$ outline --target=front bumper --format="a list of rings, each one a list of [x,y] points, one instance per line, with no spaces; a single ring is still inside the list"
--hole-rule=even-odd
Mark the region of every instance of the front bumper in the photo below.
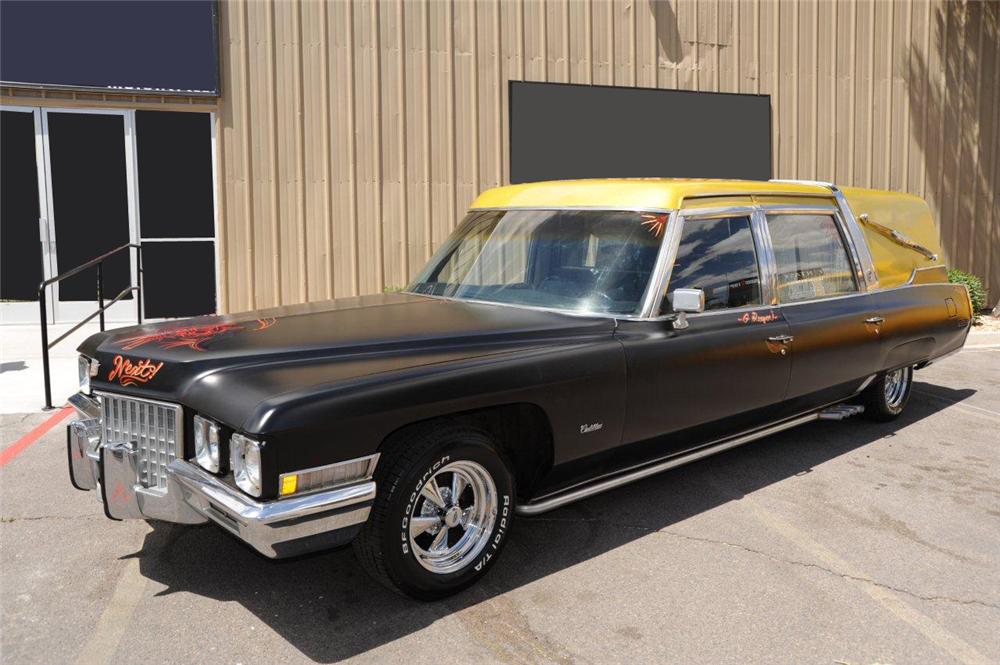
[[[174,460],[167,467],[167,486],[165,491],[143,487],[138,480],[136,448],[133,442],[101,443],[95,400],[77,394],[70,401],[85,418],[67,426],[67,451],[71,483],[79,490],[97,490],[107,516],[113,520],[144,519],[186,524],[199,524],[212,521],[268,557],[280,558],[342,545],[352,540],[368,517],[376,489],[374,481],[360,482],[319,492],[274,501],[260,502],[225,484],[217,477],[186,461]]]

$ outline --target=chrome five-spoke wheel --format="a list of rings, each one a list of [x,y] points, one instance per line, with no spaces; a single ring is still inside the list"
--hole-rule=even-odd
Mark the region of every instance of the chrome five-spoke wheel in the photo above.
[[[374,476],[378,489],[369,515],[353,544],[359,560],[374,578],[390,588],[418,599],[427,600],[445,597],[466,588],[487,573],[499,558],[514,518],[515,502],[514,476],[491,436],[480,429],[446,421],[433,421],[396,435],[383,446],[383,456]]]
[[[885,378],[884,387],[884,393],[886,405],[892,409],[899,409],[901,406],[907,394],[911,374],[909,368],[902,368],[887,373]]]
[[[893,420],[902,413],[908,401],[911,390],[913,373],[913,367],[904,367],[883,373],[869,385],[862,395],[862,403],[865,407],[865,417],[871,420],[883,422]]]
[[[420,489],[420,498],[415,502],[409,521],[409,542],[416,559],[428,571],[438,574],[447,574],[461,569],[480,554],[488,542],[496,519],[498,506],[497,492],[493,479],[484,467],[470,459],[448,464],[437,471]]]

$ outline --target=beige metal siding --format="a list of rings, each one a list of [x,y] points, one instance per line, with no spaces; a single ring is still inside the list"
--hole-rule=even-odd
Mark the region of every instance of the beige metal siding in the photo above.
[[[927,198],[938,217],[949,262],[981,275],[990,284],[994,303],[1000,294],[1000,98],[1000,2],[761,1],[534,0],[330,2],[223,2],[221,23],[223,96],[218,117],[222,280],[221,307],[228,311],[378,291],[404,285],[446,236],[478,191],[505,182],[508,166],[507,80],[515,79],[759,93],[772,95],[774,177],[830,180],[841,184],[910,191]]]

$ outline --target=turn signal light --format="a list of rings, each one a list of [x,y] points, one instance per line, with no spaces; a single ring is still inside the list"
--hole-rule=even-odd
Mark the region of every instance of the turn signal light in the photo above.
[[[371,479],[379,457],[378,453],[373,455],[328,465],[281,474],[279,478],[279,495],[282,497],[346,485],[357,482]]]
[[[280,494],[283,496],[293,494],[297,491],[298,482],[298,476],[295,474],[283,475],[281,479]]]

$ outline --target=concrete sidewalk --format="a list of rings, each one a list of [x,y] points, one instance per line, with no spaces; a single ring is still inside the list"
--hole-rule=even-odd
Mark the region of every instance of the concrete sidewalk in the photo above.
[[[0,325],[0,413],[27,413],[41,410],[44,403],[44,390],[40,326],[36,324],[24,325]],[[52,403],[56,408],[78,389],[77,362],[77,346],[90,335],[99,331],[98,323],[86,325],[55,346],[50,352],[50,372],[52,384]],[[73,326],[66,324],[54,324],[49,326],[49,341],[53,340]],[[116,327],[113,323],[109,328]]]

